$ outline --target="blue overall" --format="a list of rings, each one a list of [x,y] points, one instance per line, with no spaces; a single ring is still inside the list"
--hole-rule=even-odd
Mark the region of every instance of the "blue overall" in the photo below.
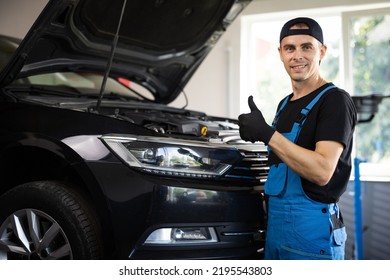
[[[268,218],[267,235],[265,253],[265,259],[323,259],[344,259],[346,232],[337,203],[328,204],[314,201],[307,196],[303,189],[300,176],[293,171],[283,163],[279,163],[271,166],[268,178],[265,185],[265,193],[269,195],[268,208]],[[335,86],[329,86],[317,95],[307,107],[301,110],[301,117],[293,125],[292,130],[288,133],[282,134],[291,141],[296,143],[299,134],[309,112],[316,103],[325,92]],[[276,115],[272,126],[275,128],[281,111],[288,101],[287,96]]]

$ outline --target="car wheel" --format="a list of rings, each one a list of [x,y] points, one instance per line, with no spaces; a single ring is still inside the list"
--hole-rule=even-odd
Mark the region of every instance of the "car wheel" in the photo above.
[[[41,182],[33,182],[21,185],[9,191],[0,197],[0,259],[43,259],[97,259],[102,258],[102,250],[99,224],[96,216],[82,196],[66,185],[58,182],[43,181]]]

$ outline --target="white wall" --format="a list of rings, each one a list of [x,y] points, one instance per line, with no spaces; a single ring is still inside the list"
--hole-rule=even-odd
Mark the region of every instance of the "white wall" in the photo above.
[[[19,38],[23,38],[30,27],[37,17],[44,6],[47,2],[47,0],[0,0],[0,34],[17,37]],[[15,22],[15,16],[18,20],[18,24],[14,25],[9,24]]]
[[[240,32],[241,26],[239,17],[230,27],[217,44],[209,56],[200,67],[198,72],[194,76],[185,89],[187,95],[189,100],[189,109],[204,111],[212,115],[223,116],[237,117],[239,113],[240,73]],[[18,37],[23,37],[43,6],[48,0],[0,0],[0,33]],[[306,9],[323,8],[329,6],[345,6],[360,5],[378,3],[389,3],[389,1],[379,0],[346,0],[342,1],[332,0],[298,0],[294,1],[276,0],[254,0],[244,11],[243,15],[251,15],[287,11],[297,11],[297,16],[299,16],[299,10]],[[185,103],[185,99],[180,96],[172,105],[178,107],[182,107]],[[15,26],[9,26],[7,22],[13,22],[10,18],[15,17],[19,17],[19,24]]]

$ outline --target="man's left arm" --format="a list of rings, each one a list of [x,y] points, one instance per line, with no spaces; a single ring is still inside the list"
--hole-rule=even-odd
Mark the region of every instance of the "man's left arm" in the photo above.
[[[292,142],[276,131],[271,138],[268,144],[274,153],[295,172],[302,177],[320,186],[325,186],[330,180],[334,172],[341,154],[344,148],[343,144],[335,141],[320,141],[316,143],[316,146],[314,151],[301,147]]]

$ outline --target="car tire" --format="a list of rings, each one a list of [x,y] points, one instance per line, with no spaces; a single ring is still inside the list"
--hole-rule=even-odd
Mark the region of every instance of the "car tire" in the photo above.
[[[49,181],[42,181],[23,184],[12,189],[0,197],[0,259],[102,259],[103,249],[100,234],[100,227],[96,215],[82,195],[75,191],[68,185],[59,182]]]

